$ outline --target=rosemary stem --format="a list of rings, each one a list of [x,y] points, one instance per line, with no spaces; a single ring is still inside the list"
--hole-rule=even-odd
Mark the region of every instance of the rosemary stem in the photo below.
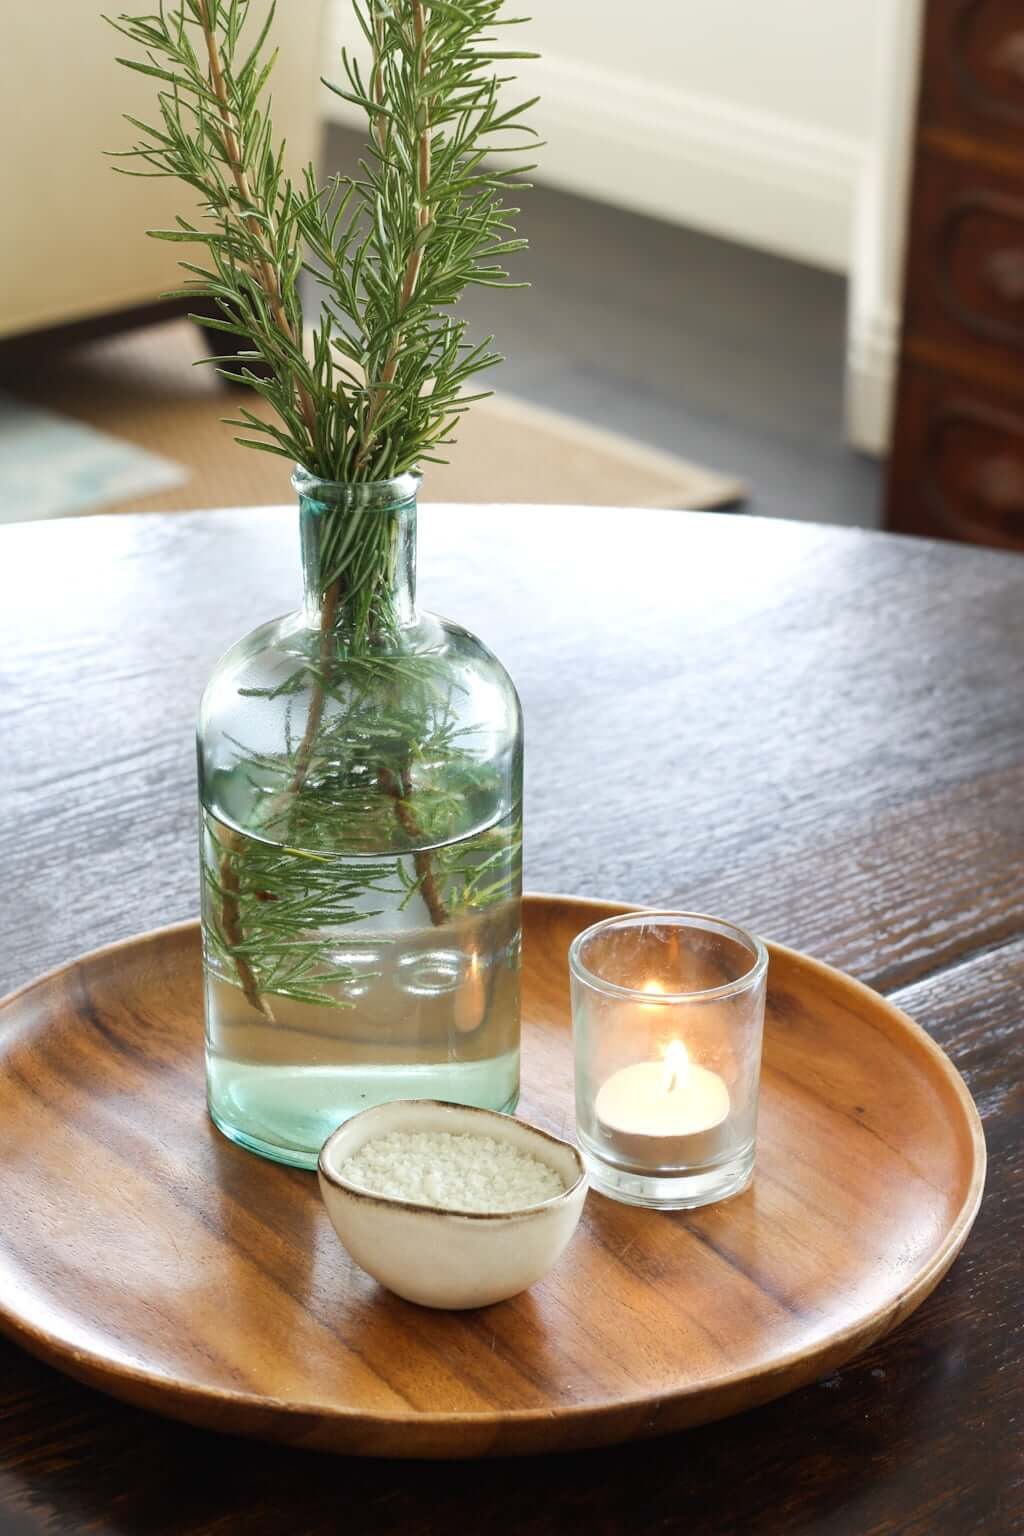
[[[431,124],[430,104],[422,93],[429,55],[426,40],[426,18],[422,0],[412,0],[413,25],[418,55],[417,75],[419,83],[416,156],[417,174],[417,202],[416,235],[407,259],[398,304],[399,321],[405,313],[415,294],[430,228]],[[371,391],[367,407],[362,440],[355,459],[356,472],[365,466],[374,444],[377,419],[396,375],[403,337],[400,325],[392,337],[379,385]],[[379,51],[381,35],[375,27],[373,76],[375,83],[382,80],[382,64]]]
[[[408,768],[403,770],[400,784],[389,770],[382,768],[379,774],[379,781],[386,792],[393,797],[396,818],[414,844],[423,840],[423,833],[411,805],[412,786]],[[434,926],[442,926],[448,919],[448,912],[437,883],[433,868],[433,861],[428,851],[420,850],[413,854],[413,861],[424,901]]]
[[[223,72],[217,40],[208,9],[208,0],[199,0],[199,17],[205,40],[209,64],[210,84],[217,101],[224,137],[224,149],[242,208],[252,208],[256,205],[245,168],[245,162],[232,121],[229,97]],[[258,262],[256,276],[264,291],[278,330],[293,344],[298,342],[285,310],[281,287],[272,262],[264,254]],[[294,384],[296,397],[313,444],[316,437],[316,412],[311,396],[302,381],[296,377]],[[258,219],[242,213],[242,219],[249,232],[262,248],[263,234]]]
[[[325,591],[321,610],[319,655],[320,675],[313,681],[305,729],[296,754],[295,769],[287,791],[292,798],[300,794],[307,778],[317,737],[322,723],[325,700],[324,678],[330,668],[333,634],[340,598],[341,579],[337,578]],[[382,787],[393,799],[396,818],[413,843],[422,840],[423,834],[410,804],[411,782],[408,769],[403,769],[401,786],[388,770],[382,768],[378,776]],[[448,920],[448,913],[435,877],[431,855],[425,851],[416,851],[412,857],[432,925],[441,926]]]
[[[322,721],[326,695],[323,680],[330,667],[341,588],[341,578],[337,577],[325,590],[320,613],[319,675],[313,679],[305,728],[296,753],[294,772],[288,788],[289,796],[294,797],[301,793],[308,775],[316,740]]]
[[[240,882],[235,860],[244,852],[241,839],[236,832],[228,830],[222,834],[222,848],[218,863],[219,876],[222,894],[220,919],[222,931],[229,946],[234,949],[244,942],[240,905]],[[234,953],[232,957],[243,994],[252,1007],[261,1013],[272,1023],[276,1022],[270,1007],[260,990],[252,966],[242,954]]]

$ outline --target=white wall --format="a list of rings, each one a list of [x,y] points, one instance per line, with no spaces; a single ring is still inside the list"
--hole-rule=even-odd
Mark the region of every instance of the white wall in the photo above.
[[[631,8],[611,0],[535,0],[533,27],[544,53],[657,83],[673,92],[705,95],[746,110],[753,107],[834,133],[863,134],[870,120],[864,88],[873,67],[872,45],[876,16],[884,0],[682,0],[638,0]]]
[[[541,52],[540,62],[518,66],[524,91],[543,95],[533,119],[546,142],[537,179],[837,270],[848,269],[854,206],[872,122],[877,68],[876,36],[882,11],[901,0],[632,0],[534,0],[511,8],[535,12],[530,25],[515,29],[515,43]],[[328,47],[330,75],[340,42],[355,37],[348,0],[333,0]],[[336,115],[345,120],[347,107],[334,97]]]
[[[900,289],[910,138],[922,0],[550,0],[508,0],[511,11],[534,11],[534,20],[509,36],[542,54],[539,62],[518,66],[523,93],[543,96],[531,119],[546,141],[536,179],[850,275],[852,295],[847,366],[849,439],[868,451],[881,452],[886,444],[899,332]],[[356,36],[349,0],[328,0],[325,75],[338,78],[337,51]],[[332,114],[351,124],[359,116],[330,96]]]

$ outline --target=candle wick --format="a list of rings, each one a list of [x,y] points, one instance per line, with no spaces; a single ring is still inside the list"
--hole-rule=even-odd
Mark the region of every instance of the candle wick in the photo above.
[[[670,1093],[674,1092],[677,1086],[678,1074],[677,1070],[673,1069],[671,1073],[667,1087],[667,1092]]]

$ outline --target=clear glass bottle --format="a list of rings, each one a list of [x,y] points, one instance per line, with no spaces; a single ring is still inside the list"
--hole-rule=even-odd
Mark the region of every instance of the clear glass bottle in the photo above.
[[[298,470],[293,481],[299,496],[305,608],[256,630],[223,656],[202,698],[198,736],[208,1099],[213,1120],[230,1139],[276,1160],[312,1168],[325,1136],[357,1110],[394,1098],[429,1097],[511,1111],[518,1099],[522,748],[521,710],[511,679],[493,655],[471,632],[415,607],[416,475],[376,483],[328,484]]]

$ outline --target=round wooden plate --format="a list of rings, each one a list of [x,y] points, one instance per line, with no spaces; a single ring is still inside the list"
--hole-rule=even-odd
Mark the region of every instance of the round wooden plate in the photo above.
[[[591,1192],[575,1241],[547,1279],[519,1298],[476,1313],[431,1313],[387,1294],[351,1263],[332,1232],[312,1175],[273,1165],[230,1145],[208,1122],[204,1108],[198,927],[189,923],[96,952],[32,984],[0,1005],[0,1326],[24,1346],[71,1375],[133,1403],[204,1426],[352,1453],[407,1457],[459,1457],[557,1450],[654,1435],[753,1407],[832,1371],[904,1318],[933,1290],[965,1240],[980,1202],[986,1164],[982,1129],[969,1093],[951,1063],[915,1024],[876,994],[832,969],[780,946],[771,946],[759,1155],[753,1187],[732,1201],[694,1213],[656,1213],[616,1204]],[[623,907],[536,895],[526,901],[523,1117],[562,1134],[572,1129],[572,1076],[566,950],[577,930]]]

